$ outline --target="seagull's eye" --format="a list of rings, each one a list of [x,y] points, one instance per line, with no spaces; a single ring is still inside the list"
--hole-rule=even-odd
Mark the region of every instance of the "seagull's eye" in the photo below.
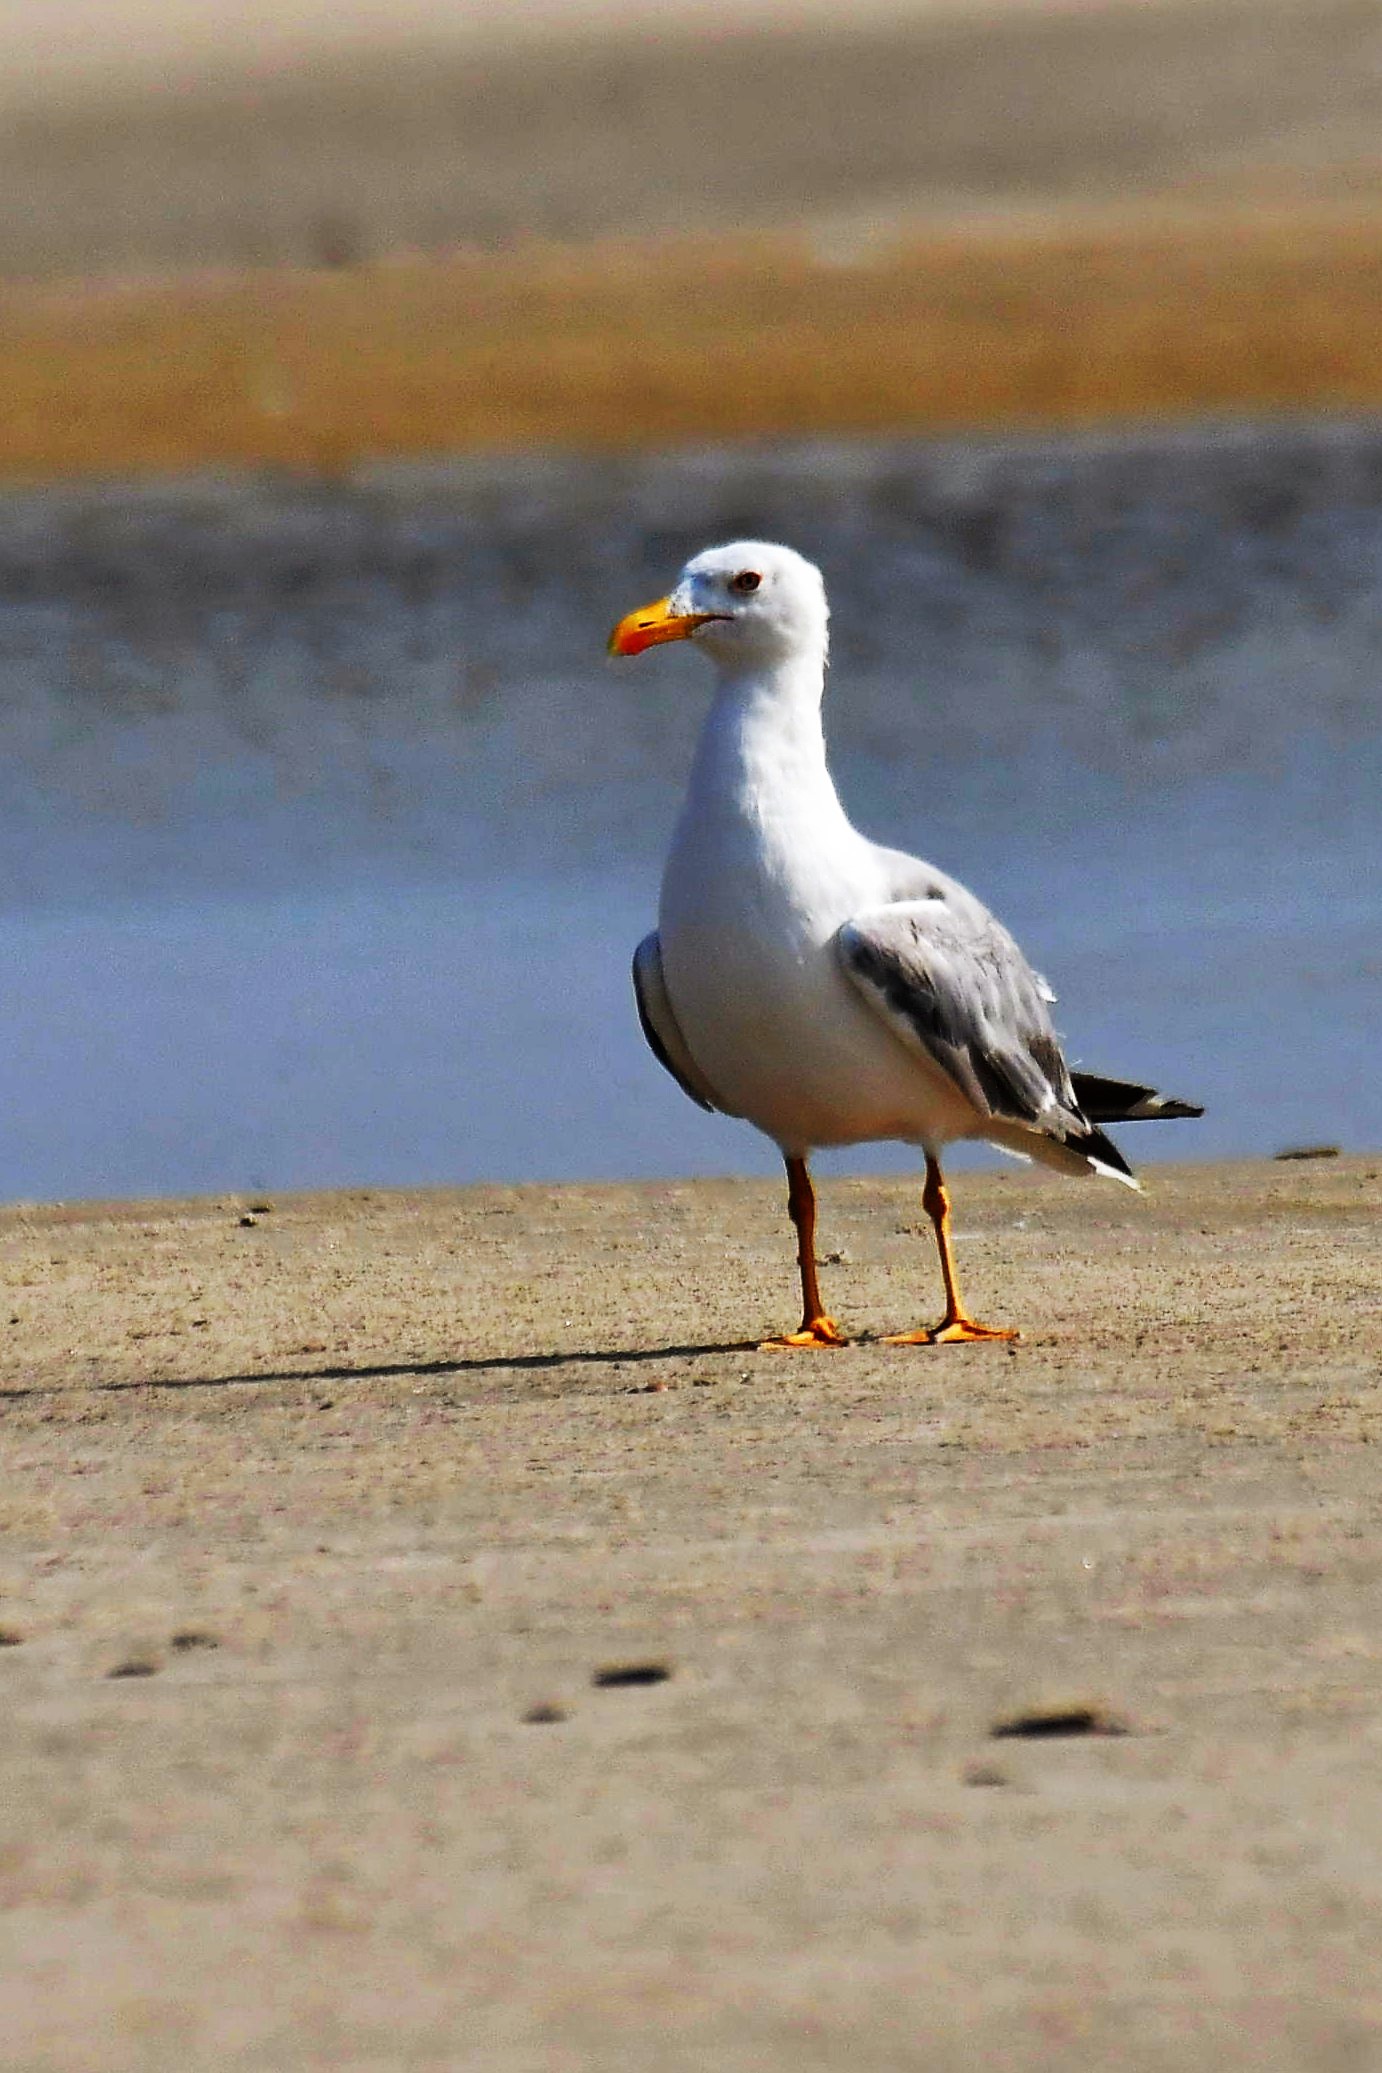
[[[760,587],[762,579],[760,573],[750,570],[744,570],[735,575],[731,580],[730,588],[736,593],[745,595],[753,593]]]

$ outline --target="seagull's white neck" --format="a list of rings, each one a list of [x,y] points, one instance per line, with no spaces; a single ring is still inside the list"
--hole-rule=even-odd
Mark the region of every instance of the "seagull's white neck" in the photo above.
[[[703,728],[692,771],[690,791],[701,802],[712,800],[757,819],[786,813],[792,818],[844,818],[827,766],[821,716],[825,661],[823,645],[753,668],[721,667],[714,702]]]

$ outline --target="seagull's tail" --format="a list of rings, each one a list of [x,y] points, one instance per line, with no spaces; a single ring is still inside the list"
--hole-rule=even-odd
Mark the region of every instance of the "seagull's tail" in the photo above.
[[[1141,1120],[1166,1120],[1200,1117],[1204,1112],[1202,1106],[1161,1095],[1151,1088],[1098,1075],[1074,1071],[1071,1076],[1075,1099],[1082,1114],[1094,1125]]]
[[[1098,1174],[1137,1189],[1140,1185],[1118,1146],[1105,1133],[1101,1125],[1139,1120],[1166,1120],[1201,1116],[1202,1107],[1161,1095],[1147,1086],[1074,1071],[1070,1076],[1079,1116],[1065,1109],[1059,1132],[999,1116],[989,1117],[981,1134],[1008,1152],[1070,1174]]]
[[[984,1127],[982,1136],[1011,1154],[1071,1175],[1097,1174],[1136,1189],[1140,1185],[1118,1147],[1099,1128],[1087,1122],[1079,1129],[1070,1128],[1060,1137],[1035,1127],[1000,1118],[989,1118]]]

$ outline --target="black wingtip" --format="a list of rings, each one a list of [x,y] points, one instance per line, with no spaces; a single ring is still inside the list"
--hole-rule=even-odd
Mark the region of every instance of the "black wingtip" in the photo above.
[[[1135,1176],[1119,1148],[1101,1129],[1091,1128],[1086,1134],[1066,1137],[1065,1142],[1071,1148],[1096,1161],[1102,1166],[1130,1181],[1135,1182]]]
[[[1081,1113],[1093,1124],[1117,1123],[1144,1120],[1194,1119],[1204,1114],[1203,1106],[1161,1095],[1151,1087],[1090,1073],[1074,1072],[1071,1077],[1076,1101]]]

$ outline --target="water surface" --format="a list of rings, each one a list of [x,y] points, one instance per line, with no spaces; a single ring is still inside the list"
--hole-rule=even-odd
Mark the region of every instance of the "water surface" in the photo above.
[[[0,504],[0,958],[0,1191],[10,1199],[324,1185],[772,1170],[776,1155],[744,1127],[693,1110],[644,1052],[628,998],[627,957],[655,913],[658,868],[708,689],[701,660],[676,650],[610,666],[602,642],[613,617],[661,589],[695,547],[745,533],[788,539],[826,567],[836,616],[827,726],[843,795],[861,825],[960,874],[994,905],[1056,985],[1071,1056],[1205,1100],[1205,1123],[1129,1133],[1134,1157],[1269,1152],[1296,1141],[1380,1145],[1382,733],[1382,432],[1362,424],[1077,442],[812,446],[621,461],[513,460],[378,472],[336,485],[236,482],[17,494]],[[910,1155],[851,1153],[832,1160],[851,1169]]]

